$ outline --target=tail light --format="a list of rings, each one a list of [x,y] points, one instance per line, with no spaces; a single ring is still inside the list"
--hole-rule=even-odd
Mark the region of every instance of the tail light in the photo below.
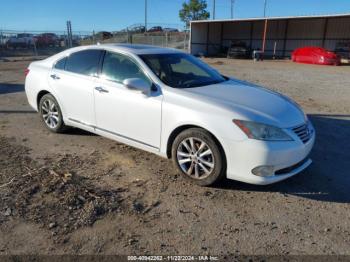
[[[25,69],[24,73],[26,77],[29,73],[31,71],[27,68],[28,69]]]

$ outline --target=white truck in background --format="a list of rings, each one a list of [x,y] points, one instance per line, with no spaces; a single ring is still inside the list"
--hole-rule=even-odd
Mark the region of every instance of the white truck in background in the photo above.
[[[10,37],[8,41],[7,42],[7,47],[12,48],[22,47],[23,48],[28,48],[34,46],[36,40],[33,34],[25,33],[21,33],[14,36]]]

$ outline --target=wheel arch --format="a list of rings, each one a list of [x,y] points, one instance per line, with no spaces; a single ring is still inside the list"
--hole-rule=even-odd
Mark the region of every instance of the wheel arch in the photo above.
[[[214,139],[218,146],[220,150],[223,155],[224,161],[226,165],[227,161],[226,156],[224,148],[219,140],[213,133],[207,129],[197,125],[187,124],[185,125],[183,125],[179,126],[173,130],[169,136],[167,141],[166,154],[168,158],[171,158],[172,156],[171,154],[173,143],[176,137],[182,132],[188,129],[193,128],[197,128],[202,129],[209,133]]]
[[[49,91],[45,90],[41,90],[37,95],[36,102],[36,104],[39,112],[40,109],[39,106],[40,101],[43,96],[47,94],[51,94]]]

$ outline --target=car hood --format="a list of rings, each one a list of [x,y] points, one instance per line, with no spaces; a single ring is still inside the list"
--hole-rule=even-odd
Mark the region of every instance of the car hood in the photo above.
[[[262,87],[243,81],[232,79],[222,83],[200,87],[181,89],[186,93],[201,99],[203,99],[218,106],[227,108],[232,112],[234,117],[244,120],[248,120],[277,126],[281,128],[290,128],[301,124],[306,121],[306,116],[299,106],[293,101],[287,97]]]

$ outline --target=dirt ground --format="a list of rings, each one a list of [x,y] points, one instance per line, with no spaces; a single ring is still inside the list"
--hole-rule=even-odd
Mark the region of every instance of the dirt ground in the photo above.
[[[243,60],[204,59],[224,74],[254,82],[285,94],[296,100],[307,112],[317,131],[317,140],[311,156],[314,162],[310,168],[289,180],[270,186],[255,186],[227,180],[214,187],[205,188],[192,185],[177,172],[170,161],[156,156],[80,130],[72,129],[66,134],[52,134],[44,128],[37,114],[28,106],[23,88],[24,70],[30,61],[0,62],[0,254],[114,254],[215,255],[350,254],[350,141],[350,66],[332,67],[295,64],[288,61],[274,61],[255,62]]]

